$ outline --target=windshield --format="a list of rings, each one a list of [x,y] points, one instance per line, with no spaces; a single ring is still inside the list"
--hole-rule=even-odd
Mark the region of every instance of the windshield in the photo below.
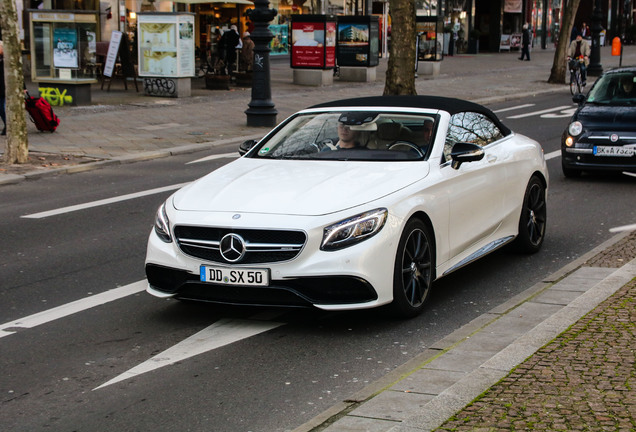
[[[303,114],[294,117],[280,127],[276,133],[266,141],[260,143],[257,149],[249,153],[248,157],[282,159],[313,159],[379,161],[405,161],[422,160],[427,159],[438,116],[397,113],[385,113],[365,111],[339,112]]]
[[[633,72],[608,73],[600,77],[591,90],[586,101],[592,103],[608,105],[629,105],[636,104],[636,95],[635,82],[636,78]]]

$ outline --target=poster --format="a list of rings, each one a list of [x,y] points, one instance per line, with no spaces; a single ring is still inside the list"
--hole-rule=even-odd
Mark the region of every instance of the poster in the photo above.
[[[345,66],[369,66],[369,23],[338,23],[337,38],[338,36],[338,64]]]
[[[336,22],[326,22],[326,32],[325,45],[326,49],[325,56],[325,67],[332,68],[330,67],[335,67],[336,63]]]
[[[79,67],[78,60],[78,54],[77,33],[75,29],[71,28],[54,28],[54,41],[53,60],[55,68],[73,68],[77,69]]]
[[[324,67],[325,49],[325,22],[292,22],[292,67],[311,67],[320,68]]]
[[[122,32],[118,31],[113,31],[112,33],[104,68],[103,75],[107,77],[112,77],[114,69],[117,59],[122,36]]]
[[[194,16],[182,16],[179,20],[179,36],[178,40],[179,56],[179,76],[195,76],[195,66],[194,61],[195,57],[194,50]]]

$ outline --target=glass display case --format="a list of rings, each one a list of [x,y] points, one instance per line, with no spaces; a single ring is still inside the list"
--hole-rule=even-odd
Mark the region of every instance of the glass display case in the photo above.
[[[139,61],[138,72],[139,77],[168,77],[172,78],[195,77],[194,13],[184,13],[144,12],[137,14],[138,57]]]
[[[441,61],[443,57],[443,50],[442,46],[443,38],[443,21],[436,16],[416,16],[417,46],[418,60],[423,61]]]
[[[96,54],[96,43],[100,39],[99,28],[99,16],[97,12],[87,11],[35,10],[29,10],[30,22],[30,29],[31,73],[33,82],[44,82],[89,83],[97,81]]]

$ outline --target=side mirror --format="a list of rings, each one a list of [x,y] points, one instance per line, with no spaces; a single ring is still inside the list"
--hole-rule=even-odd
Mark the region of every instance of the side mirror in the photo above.
[[[459,142],[452,147],[451,154],[452,161],[451,165],[453,169],[459,169],[462,163],[468,162],[479,161],[484,157],[485,153],[482,147],[478,145],[471,143],[463,142]]]
[[[247,140],[240,144],[238,152],[242,156],[244,155],[250,150],[257,144],[257,140]]]
[[[580,105],[585,102],[586,98],[584,94],[580,93],[578,93],[574,95],[573,94],[572,101]]]

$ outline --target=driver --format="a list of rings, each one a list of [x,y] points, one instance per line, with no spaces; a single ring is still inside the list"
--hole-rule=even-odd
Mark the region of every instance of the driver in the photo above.
[[[620,98],[633,98],[634,96],[633,89],[634,91],[634,78],[631,76],[625,76],[620,79],[620,83],[619,90],[617,96]]]
[[[351,129],[350,126],[346,125],[342,122],[338,122],[338,136],[339,140],[336,144],[336,149],[346,149],[362,147],[359,141],[358,141],[360,133]]]

